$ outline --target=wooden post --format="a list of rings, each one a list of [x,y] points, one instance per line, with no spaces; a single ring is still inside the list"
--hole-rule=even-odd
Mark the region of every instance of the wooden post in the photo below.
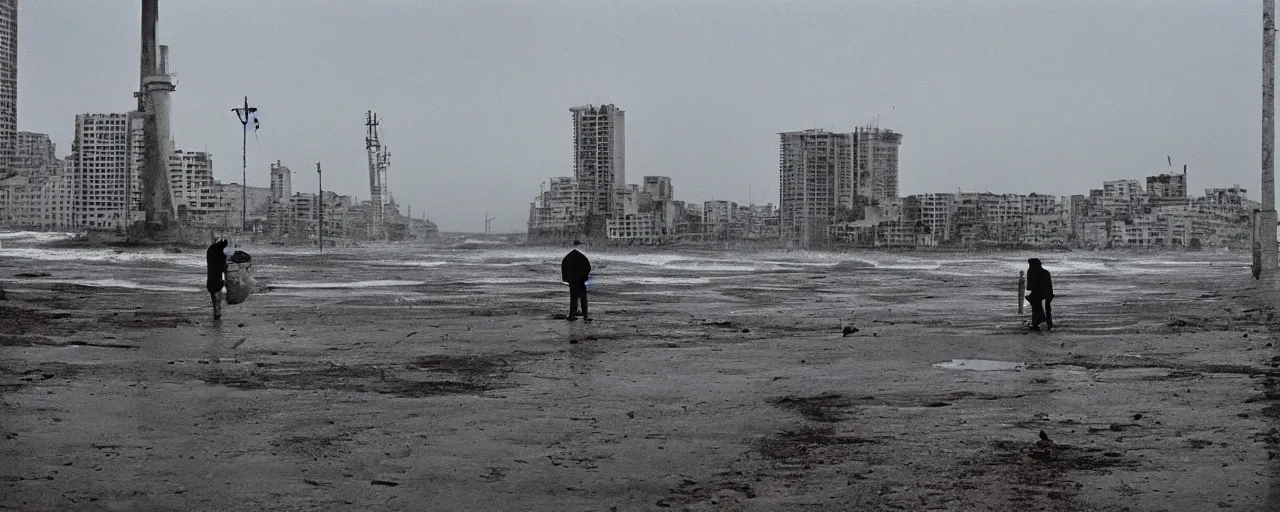
[[[1024,299],[1026,283],[1025,271],[1019,271],[1018,286],[1018,314],[1024,314]]]

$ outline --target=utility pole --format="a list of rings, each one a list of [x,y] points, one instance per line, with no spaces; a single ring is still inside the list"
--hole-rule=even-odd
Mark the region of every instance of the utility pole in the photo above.
[[[496,219],[495,218],[489,217],[487,212],[485,212],[485,234],[488,235],[491,233],[491,221]]]
[[[1263,110],[1262,114],[1261,187],[1262,210],[1258,214],[1258,240],[1261,246],[1260,277],[1274,278],[1277,268],[1277,213],[1275,209],[1274,163],[1275,125],[1274,121],[1275,51],[1275,0],[1263,0],[1263,89],[1262,94]]]
[[[317,162],[318,186],[318,217],[319,219],[317,233],[318,231],[319,252],[323,252],[324,206],[322,179],[322,171],[320,162]]]
[[[241,228],[243,232],[247,227],[247,125],[254,116],[258,108],[250,107],[246,95],[243,107],[232,109],[237,115],[242,125],[242,224]]]

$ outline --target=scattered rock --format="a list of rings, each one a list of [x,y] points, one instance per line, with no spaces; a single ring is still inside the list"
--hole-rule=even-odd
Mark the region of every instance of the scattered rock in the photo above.
[[[842,337],[846,337],[859,332],[858,328],[851,326],[844,326],[842,332]]]
[[[44,272],[35,272],[33,273],[20,273],[14,274],[15,277],[22,278],[37,278],[50,277],[51,274]]]
[[[370,485],[376,485],[387,486],[392,487],[400,485],[398,482],[387,481],[383,480],[372,480]]]
[[[1136,414],[1131,418],[1135,421],[1140,420],[1143,416],[1143,414],[1139,413]]]

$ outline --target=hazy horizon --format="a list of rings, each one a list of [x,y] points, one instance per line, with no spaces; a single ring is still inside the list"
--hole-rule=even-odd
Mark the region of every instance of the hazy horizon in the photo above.
[[[323,162],[326,191],[369,197],[363,136],[365,110],[378,111],[384,142],[391,150],[390,186],[397,203],[428,215],[444,231],[481,232],[485,211],[495,217],[493,232],[524,231],[529,204],[548,177],[572,175],[572,106],[611,103],[626,111],[627,179],[636,184],[646,175],[671,176],[677,200],[778,203],[778,132],[814,128],[845,131],[874,122],[905,135],[900,154],[901,194],[965,190],[1080,195],[1108,180],[1143,177],[1189,166],[1189,191],[1239,184],[1257,198],[1260,155],[1261,2],[1170,2],[924,1],[557,1],[185,2],[161,1],[159,37],[178,79],[172,126],[177,148],[213,153],[215,178],[240,182],[240,125],[231,111],[246,97],[259,109],[263,128],[248,143],[249,185],[268,186],[268,165],[279,160],[293,170],[294,191],[316,190],[315,163]],[[75,114],[131,111],[138,82],[139,1],[19,0],[18,129],[50,134],[61,156],[69,154]]]

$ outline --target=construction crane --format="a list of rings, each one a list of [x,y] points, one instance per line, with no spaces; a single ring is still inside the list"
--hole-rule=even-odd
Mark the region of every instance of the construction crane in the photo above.
[[[488,236],[491,232],[491,221],[497,219],[488,216],[488,212],[485,212],[485,217],[484,221],[485,221],[484,233]]]

